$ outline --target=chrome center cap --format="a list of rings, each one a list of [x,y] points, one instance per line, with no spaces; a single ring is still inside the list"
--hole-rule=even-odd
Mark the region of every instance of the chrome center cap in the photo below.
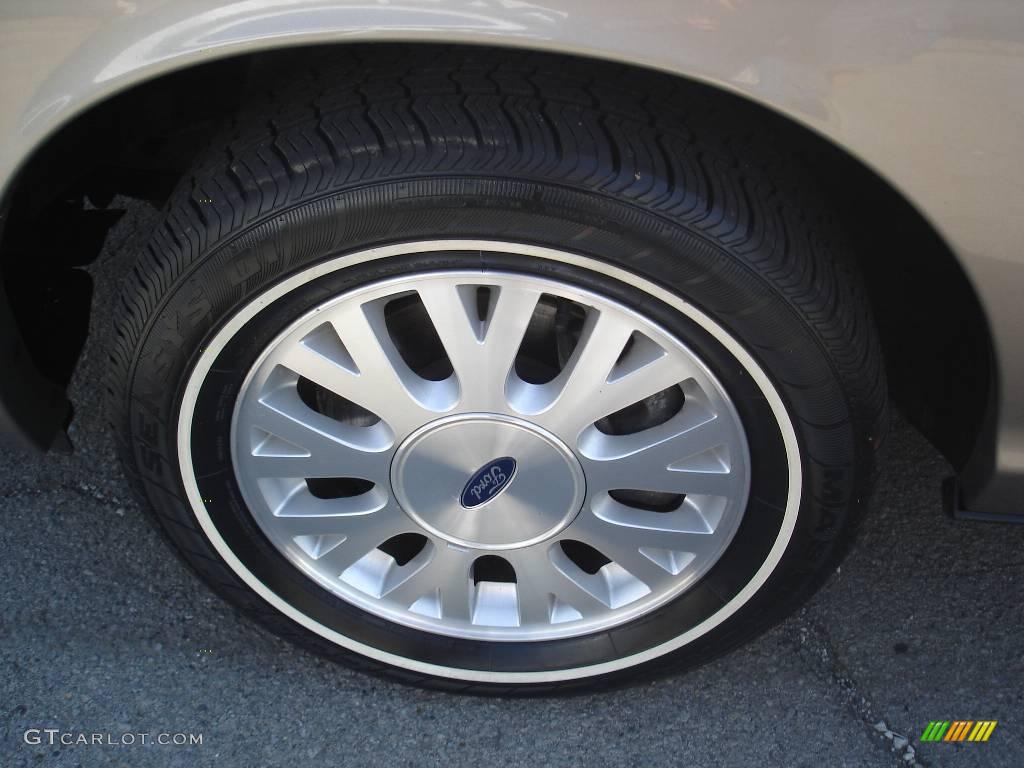
[[[410,518],[432,533],[458,546],[493,550],[525,547],[553,536],[567,526],[578,513],[585,495],[585,478],[580,464],[569,448],[555,436],[526,421],[498,414],[468,413],[432,421],[409,436],[396,452],[391,469],[391,481],[396,499]]]

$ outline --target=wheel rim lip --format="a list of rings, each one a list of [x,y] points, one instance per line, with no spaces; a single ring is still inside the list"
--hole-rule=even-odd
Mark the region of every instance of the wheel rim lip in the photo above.
[[[391,464],[392,490],[402,509],[416,524],[455,545],[489,551],[499,552],[534,545],[551,538],[566,528],[579,513],[585,497],[586,485],[582,469],[571,450],[556,436],[537,426],[504,414],[472,412],[442,417],[426,424],[408,436],[397,449]],[[490,545],[453,536],[429,523],[415,511],[416,504],[408,496],[403,482],[398,478],[408,454],[421,439],[435,430],[451,424],[485,420],[504,423],[535,433],[560,450],[575,463],[573,475],[575,493],[567,511],[559,520],[557,524],[534,536],[520,541],[502,545]],[[474,507],[475,510],[483,510],[496,500],[500,493]],[[512,476],[501,491],[509,487],[516,478]]]
[[[177,422],[179,466],[187,498],[204,533],[223,560],[251,589],[288,618],[336,644],[370,658],[421,673],[462,680],[489,683],[533,683],[575,679],[612,672],[659,658],[701,637],[740,609],[763,586],[781,559],[794,532],[802,494],[800,452],[792,420],[772,381],[746,349],[713,319],[681,297],[632,272],[580,254],[539,246],[488,240],[456,239],[412,241],[369,249],[329,259],[293,275],[272,286],[230,318],[200,355],[185,387]],[[190,428],[199,391],[217,356],[234,334],[264,308],[290,291],[316,278],[359,264],[387,258],[441,250],[474,250],[541,258],[586,269],[637,287],[697,323],[736,358],[763,394],[778,425],[785,449],[788,467],[788,488],[783,519],[769,553],[753,576],[721,609],[671,640],[617,659],[557,670],[508,672],[448,666],[384,651],[324,625],[294,607],[257,578],[226,543],[204,506],[196,477],[192,471]]]

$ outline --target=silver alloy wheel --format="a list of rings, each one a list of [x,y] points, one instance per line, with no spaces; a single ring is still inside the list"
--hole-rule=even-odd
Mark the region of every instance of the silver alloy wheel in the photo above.
[[[722,555],[741,521],[749,489],[749,454],[742,426],[723,386],[681,341],[624,305],[562,281],[523,273],[449,272],[414,274],[373,284],[327,301],[291,325],[266,349],[247,376],[236,404],[232,430],[232,452],[236,477],[253,516],[269,540],[297,567],[331,592],[387,620],[441,634],[489,640],[548,640],[606,629],[652,611],[693,585]],[[516,355],[542,296],[567,301],[584,311],[580,333],[560,372],[548,381],[528,381],[517,372]],[[390,303],[412,296],[421,302],[450,363],[450,375],[429,377],[413,370],[392,337],[387,314]],[[600,426],[614,413],[677,386],[683,405],[655,427],[618,434]],[[301,394],[302,380],[359,407],[340,420],[311,407]],[[420,548],[406,560],[382,545],[410,533],[422,539]],[[501,558],[509,575],[500,579],[479,577],[474,566],[484,557]],[[314,493],[317,479],[348,480],[346,493],[326,498]],[[658,511],[636,503],[635,492],[659,494],[679,502]],[[570,548],[579,544],[601,556],[587,568]],[[460,502],[480,483],[487,498],[474,505]]]

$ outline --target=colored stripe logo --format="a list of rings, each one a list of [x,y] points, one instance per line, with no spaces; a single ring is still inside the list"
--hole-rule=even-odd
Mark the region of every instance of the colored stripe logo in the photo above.
[[[988,741],[998,721],[931,721],[920,738],[920,742],[935,742],[939,741],[956,742],[970,741],[975,742]]]

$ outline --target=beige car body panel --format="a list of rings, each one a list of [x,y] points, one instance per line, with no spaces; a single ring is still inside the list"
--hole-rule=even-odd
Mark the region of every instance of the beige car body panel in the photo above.
[[[26,158],[66,121],[114,93],[152,77],[217,57],[281,46],[328,42],[425,41],[528,47],[629,62],[693,78],[745,96],[811,127],[873,168],[912,202],[944,237],[972,281],[988,317],[999,366],[998,428],[994,438],[995,474],[1019,488],[1024,479],[1024,99],[1024,10],[1018,0],[636,0],[621,3],[605,0],[299,0],[9,0],[0,6],[0,191],[7,187]]]

